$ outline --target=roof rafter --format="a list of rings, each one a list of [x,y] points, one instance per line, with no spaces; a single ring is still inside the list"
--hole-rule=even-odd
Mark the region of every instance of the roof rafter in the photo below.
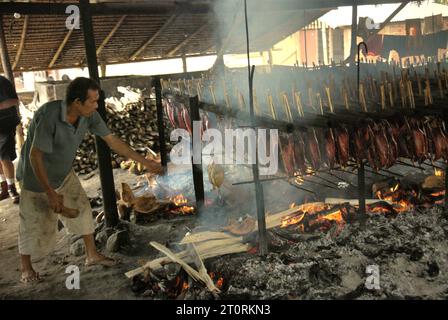
[[[174,14],[170,16],[170,17],[154,35],[153,35],[141,46],[130,56],[129,60],[134,61],[146,48],[149,45],[168,27],[169,27],[172,22],[176,19],[178,15]]]
[[[22,54],[25,42],[26,34],[28,27],[29,17],[27,14],[24,19],[24,22],[22,30],[21,38],[18,50],[16,54],[12,68],[14,70],[15,70],[20,60],[20,58]]]
[[[180,49],[186,45],[195,37],[199,34],[209,25],[209,21],[208,21],[205,23],[194,32],[187,37],[181,42],[172,49],[169,51],[167,55],[170,57],[174,56]]]
[[[60,45],[52,59],[48,66],[48,68],[52,68],[55,63],[59,57],[63,50],[70,37],[73,32],[74,28],[73,28],[68,31]]]
[[[97,49],[96,52],[97,56],[101,53],[104,48],[108,43],[113,36],[117,31],[126,18],[127,16],[128,15],[123,15],[115,25],[113,28],[100,45]]]

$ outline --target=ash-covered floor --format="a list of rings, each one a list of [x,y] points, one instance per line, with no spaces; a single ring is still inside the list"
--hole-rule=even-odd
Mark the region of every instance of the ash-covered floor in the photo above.
[[[291,226],[285,229],[276,228],[269,231],[271,241],[270,252],[263,260],[254,251],[209,259],[205,262],[208,270],[225,276],[225,289],[218,297],[223,299],[448,299],[448,221],[441,207],[433,206],[432,208],[402,213],[391,219],[377,214],[368,219],[364,226],[357,222],[346,225],[338,235],[331,230],[310,235],[300,233]],[[117,228],[127,231],[130,240],[115,253],[107,253],[122,261],[117,267],[107,268],[99,266],[87,268],[83,266],[84,258],[79,247],[73,245],[78,239],[68,239],[61,229],[57,248],[51,256],[36,263],[36,268],[43,274],[44,282],[27,285],[19,283],[19,260],[17,248],[18,207],[12,205],[10,199],[0,202],[0,266],[3,271],[0,275],[0,299],[167,299],[166,295],[159,291],[152,291],[125,277],[124,273],[162,255],[149,245],[149,241],[156,241],[176,251],[176,244],[189,231],[201,226],[213,224],[218,225],[224,222],[224,209],[207,212],[207,215],[163,218],[146,225],[123,222]],[[241,215],[254,213],[245,210],[252,207],[251,200],[254,191],[241,187],[241,192],[222,191],[230,208],[245,208],[238,211]],[[293,188],[281,190],[282,197],[273,198],[266,187],[269,211],[273,208],[284,209],[297,191]],[[70,290],[66,288],[67,268],[71,264],[80,268],[80,290]],[[195,285],[178,297],[185,299],[210,299],[215,298],[201,285]],[[88,180],[80,180],[91,198],[97,196],[99,185],[98,175]],[[115,169],[114,174],[117,186],[122,182],[135,183],[136,177],[123,170]],[[102,252],[108,252],[106,243],[98,236],[97,243]],[[179,268],[168,267],[170,274],[176,274]],[[273,182],[271,186],[277,186],[277,195],[282,182]],[[98,226],[98,230],[109,232]],[[241,181],[247,177],[240,175]]]

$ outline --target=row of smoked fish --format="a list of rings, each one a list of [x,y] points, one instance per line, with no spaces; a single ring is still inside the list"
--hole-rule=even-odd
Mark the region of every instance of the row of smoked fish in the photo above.
[[[326,168],[346,167],[352,162],[366,161],[369,166],[376,170],[389,168],[395,164],[399,158],[406,158],[420,163],[428,159],[432,161],[443,160],[448,160],[448,133],[445,121],[435,116],[420,117],[416,116],[396,116],[391,119],[367,119],[353,128],[341,124],[326,128],[308,128],[304,131],[295,131],[291,133],[280,133],[280,156],[284,170],[288,175],[305,174],[310,167],[313,171]]]

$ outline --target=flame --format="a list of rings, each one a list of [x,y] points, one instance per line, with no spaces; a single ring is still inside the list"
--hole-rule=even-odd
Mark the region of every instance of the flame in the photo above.
[[[297,206],[296,205],[294,202],[290,204],[292,205],[289,206],[289,209],[291,209]]]
[[[189,286],[188,282],[184,281],[182,288],[182,291],[184,291],[188,289],[189,287]]]
[[[220,289],[223,287],[224,282],[224,278],[220,276],[219,276],[218,280],[216,282],[216,286],[219,290]],[[209,274],[210,278],[214,281],[216,276],[217,275],[213,272],[209,272]]]
[[[291,216],[289,216],[283,219],[280,227],[284,228],[290,225],[297,224],[301,222],[305,216],[305,213],[302,213],[302,214]]]
[[[180,194],[170,198],[170,202],[171,201],[178,207],[177,210],[178,211],[179,211],[183,214],[187,214],[194,213],[195,209],[195,208],[191,206],[187,206],[188,200],[183,194]]]
[[[397,183],[394,187],[390,188],[390,190],[392,193],[398,190],[399,184]]]
[[[301,175],[297,176],[296,175],[295,182],[297,185],[301,185],[303,184],[305,180],[304,181],[303,176],[299,176]]]
[[[440,177],[444,176],[444,174],[443,170],[436,168],[434,168],[434,175]]]
[[[445,190],[443,190],[441,191],[436,192],[429,194],[433,197],[439,197],[445,195]]]
[[[221,289],[222,288],[224,283],[224,279],[221,277],[220,277],[217,282],[216,285],[218,289]]]
[[[345,223],[343,218],[341,210],[338,210],[334,212],[327,215],[323,216],[317,219],[320,220],[324,220],[335,221],[339,223]]]
[[[177,206],[181,206],[187,204],[188,202],[187,198],[182,194],[180,194],[170,198],[171,201]]]

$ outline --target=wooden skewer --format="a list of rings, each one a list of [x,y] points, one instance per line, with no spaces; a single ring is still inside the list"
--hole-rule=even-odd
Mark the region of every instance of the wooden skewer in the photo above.
[[[362,82],[360,85],[360,102],[364,112],[365,112],[369,111],[367,110],[367,106],[365,96],[364,86]]]
[[[191,80],[188,80],[187,83],[187,88],[189,96],[192,96],[192,87]]]
[[[223,84],[223,90],[224,98],[227,110],[230,111],[231,109],[231,107],[228,94],[227,89],[226,83],[225,80],[222,80]]]
[[[415,102],[413,90],[412,83],[409,79],[407,82],[408,90],[408,94],[411,108],[415,109]]]
[[[275,111],[275,107],[274,107],[272,95],[271,95],[269,91],[267,96],[268,104],[268,105],[270,109],[271,113],[272,116],[274,120],[277,120],[277,116]]]
[[[199,81],[196,84],[196,88],[197,94],[199,101],[202,101],[202,97],[200,84]]]
[[[294,92],[295,101],[296,107],[300,116],[302,117],[306,116],[304,114],[303,107],[301,99],[301,93],[299,92]]]
[[[386,108],[386,100],[385,91],[385,87],[382,83],[380,87],[381,99],[381,106],[382,110],[385,110]]]
[[[443,70],[445,82],[445,86],[448,91],[448,73],[445,69],[445,67]]]
[[[442,82],[442,80],[440,76],[440,73],[439,73],[435,71],[434,71],[436,79],[437,79],[440,95],[441,99],[445,98],[444,97],[444,92]]]
[[[210,92],[212,97],[213,103],[215,105],[217,105],[216,96],[215,97],[214,87],[212,83],[209,87]]]
[[[394,99],[393,92],[392,83],[388,82],[390,83],[387,84],[388,88],[390,103],[390,105],[393,109],[394,105]]]
[[[240,110],[242,111],[246,110],[246,106],[245,103],[244,98],[241,92],[238,91],[238,101]]]
[[[282,95],[284,108],[288,118],[289,122],[293,122],[292,112],[290,106],[286,92],[283,92]]]
[[[184,78],[182,82],[183,82],[184,87],[187,92],[189,93],[188,89],[187,80]]]
[[[426,84],[426,93],[428,100],[429,105],[432,105],[433,104],[433,100],[431,91],[430,82],[428,78],[425,82]]]
[[[378,98],[378,83],[376,79],[373,79],[373,91],[375,99],[377,96]]]
[[[314,109],[313,100],[313,90],[310,86],[308,89],[308,92],[309,104],[312,109]]]
[[[261,113],[260,107],[258,103],[257,94],[256,96],[256,91],[257,90],[253,89],[253,93],[254,107],[254,111],[256,115],[261,115],[260,111]]]
[[[331,88],[327,87],[325,89],[328,101],[328,104],[331,112],[334,113],[334,108],[331,95],[330,89]]]
[[[349,102],[348,93],[345,87],[345,85],[342,90],[343,90],[343,94],[344,102],[346,110],[347,110],[351,109],[349,107]]]
[[[320,109],[322,115],[324,114],[323,107],[323,105],[320,93],[316,93],[316,96]]]
[[[423,96],[423,92],[421,82],[420,76],[418,73],[416,76],[417,80],[418,90],[418,94],[421,98]]]
[[[405,107],[406,103],[406,96],[403,80],[400,80],[400,89],[401,103],[403,108]]]

